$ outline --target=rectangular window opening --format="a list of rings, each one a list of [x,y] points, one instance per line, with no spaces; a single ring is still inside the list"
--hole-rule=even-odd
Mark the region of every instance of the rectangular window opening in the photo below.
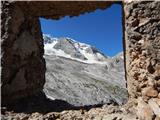
[[[111,7],[104,10],[97,10],[91,13],[87,13],[74,18],[65,17],[59,20],[49,20],[42,18],[40,18],[42,33],[43,31],[44,47],[45,52],[44,57],[46,61],[46,82],[44,87],[44,91],[47,97],[53,100],[58,99],[63,100],[74,106],[81,106],[102,104],[112,104],[112,103],[121,105],[127,102],[128,98],[128,95],[126,87],[125,72],[124,64],[123,47],[123,41],[122,10],[122,6],[118,4],[113,4]]]

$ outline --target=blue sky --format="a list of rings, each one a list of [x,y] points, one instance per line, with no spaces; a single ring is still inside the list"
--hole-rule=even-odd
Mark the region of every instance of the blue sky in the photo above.
[[[43,34],[49,34],[54,37],[69,37],[76,40],[77,41],[89,44],[93,46],[94,46],[105,54],[109,56],[113,56],[122,51],[123,51],[122,40],[122,10],[121,12],[122,7],[121,5],[115,4],[110,7],[110,8],[103,10],[97,10],[94,12],[90,13],[86,13],[77,17],[65,17],[59,20],[55,20],[47,19],[40,18],[41,23],[41,27]]]

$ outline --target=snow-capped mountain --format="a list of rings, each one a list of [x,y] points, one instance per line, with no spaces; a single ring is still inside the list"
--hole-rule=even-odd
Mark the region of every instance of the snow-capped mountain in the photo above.
[[[75,60],[86,63],[105,63],[107,59],[107,57],[94,47],[87,44],[78,42],[70,38],[55,38],[51,38],[47,36],[44,36],[44,41],[45,45],[44,50],[45,48],[45,54],[48,55],[54,55],[52,54],[59,56],[72,59]]]
[[[110,57],[106,56],[93,46],[83,43],[78,42],[70,38],[54,38],[47,35],[43,35],[44,43],[45,55],[44,55],[46,62],[47,69],[46,74],[46,83],[44,89],[44,91],[49,98],[54,99],[60,99],[65,100],[71,104],[78,106],[81,105],[89,105],[114,102],[120,104],[122,104],[127,101],[127,91],[125,85],[126,84],[124,74],[123,53],[119,53],[116,57]]]

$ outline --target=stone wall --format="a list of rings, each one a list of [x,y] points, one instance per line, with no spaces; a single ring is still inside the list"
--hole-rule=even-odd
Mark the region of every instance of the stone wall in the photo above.
[[[124,9],[125,17],[124,15],[125,25],[125,40],[126,52],[125,50],[126,56],[126,68],[127,82],[127,86],[129,94],[130,99],[137,99],[138,101],[138,113],[140,117],[146,120],[152,117],[154,117],[154,113],[155,114],[160,117],[160,2],[148,2],[144,1],[142,2],[132,2],[124,4]],[[145,115],[145,111],[150,111],[146,117]]]
[[[104,9],[110,6],[113,2],[104,1],[98,2],[91,2],[87,1],[83,2],[78,1],[62,2],[33,2],[29,1],[24,2],[2,2],[2,29],[1,27],[2,35],[1,44],[2,50],[1,58],[2,60],[2,88],[2,103],[8,101],[12,101],[16,99],[29,96],[41,91],[45,82],[45,62],[43,56],[43,42],[42,35],[38,18],[41,17],[53,19],[59,19],[65,16],[76,16],[82,14],[86,12],[91,12],[99,8]],[[145,1],[141,2],[123,2],[124,12],[124,38],[126,71],[127,85],[129,96],[129,101],[134,101],[138,112],[137,113],[140,119],[148,120],[160,117],[160,58],[160,2],[150,2]]]
[[[45,2],[47,1],[41,1],[39,2],[33,1],[31,2],[15,2],[15,4],[16,4],[23,9],[24,12],[30,14],[32,16],[38,17],[42,17],[48,19],[58,19],[62,18],[66,16],[71,16],[69,17],[77,16],[81,14],[84,14],[88,12],[93,12],[97,9],[105,9],[111,5],[112,5],[113,2],[111,0],[110,2],[102,1],[101,2],[95,1],[90,2],[88,1],[62,1],[54,1],[56,2],[51,1]],[[122,3],[120,2],[115,2],[118,3]]]
[[[7,3],[2,4],[2,29],[1,49],[2,47],[1,56],[2,56],[1,60],[2,74],[1,72],[2,87],[1,85],[2,93],[2,103],[8,101],[26,96],[28,96],[36,93],[43,89],[43,86],[45,82],[45,62],[43,56],[43,42],[42,37],[39,20],[37,17],[30,16],[30,15],[23,12],[19,6],[10,4],[10,3],[5,2]]]

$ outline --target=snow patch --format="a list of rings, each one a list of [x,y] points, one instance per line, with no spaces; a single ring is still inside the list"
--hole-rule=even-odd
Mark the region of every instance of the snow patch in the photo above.
[[[47,95],[46,96],[46,97],[52,100],[54,100],[56,99],[51,96]]]

